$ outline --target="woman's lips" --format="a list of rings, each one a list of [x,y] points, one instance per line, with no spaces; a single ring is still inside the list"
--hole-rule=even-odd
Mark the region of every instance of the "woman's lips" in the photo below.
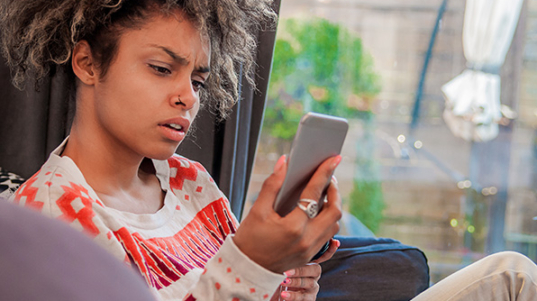
[[[183,140],[185,136],[188,129],[190,123],[188,119],[180,117],[175,117],[177,118],[172,118],[165,121],[161,123],[159,123],[159,127],[166,138],[173,141],[179,142]]]
[[[185,131],[181,128],[180,130],[173,127],[168,124],[162,124],[164,125],[159,125],[159,127],[161,131],[167,139],[174,141],[179,142],[183,140],[185,136]]]

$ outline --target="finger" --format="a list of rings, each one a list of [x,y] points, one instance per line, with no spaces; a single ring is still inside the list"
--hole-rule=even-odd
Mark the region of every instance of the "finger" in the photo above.
[[[283,154],[278,160],[274,168],[274,172],[264,181],[262,188],[256,201],[255,205],[265,212],[272,212],[274,203],[277,195],[284,181],[287,169],[287,157]]]
[[[286,155],[282,155],[277,161],[274,167],[273,173],[277,173],[286,163],[287,159],[287,157]]]
[[[339,191],[338,185],[333,179],[329,185],[327,191],[327,200],[322,211],[318,215],[314,220],[313,218],[313,223],[328,230],[327,225],[334,225],[334,223],[340,220],[342,215],[341,208],[341,197]],[[333,234],[328,237],[331,237],[337,233],[337,229]],[[334,229],[330,229],[330,231],[334,231]]]
[[[341,200],[336,182],[332,181],[329,186],[327,192],[327,202],[325,203],[325,207],[309,224],[304,235],[308,237],[309,241],[320,242],[321,245],[332,238],[339,230],[339,222],[338,222],[342,215],[341,206]],[[333,254],[329,250],[329,255],[325,255],[321,261],[315,261],[318,262],[322,262],[329,259]],[[321,246],[319,245],[315,251],[318,251]],[[313,256],[315,253],[312,254],[312,258]]]
[[[339,240],[333,239],[330,240],[330,245],[327,251],[319,258],[313,261],[315,263],[321,263],[326,261],[330,259],[335,253],[338,249],[340,245],[340,244]]]
[[[320,265],[317,263],[309,263],[305,265],[285,272],[284,273],[287,277],[287,278],[308,277],[315,278],[321,275],[322,270]]]
[[[331,179],[335,169],[341,161],[341,156],[337,155],[326,160],[319,166],[309,181],[300,197],[310,199],[319,200],[329,183]]]
[[[311,290],[288,291],[284,291],[280,294],[282,299],[288,301],[312,301],[316,300],[316,298],[319,288],[319,286],[317,282],[315,282],[315,288],[309,289]]]
[[[294,278],[286,278],[284,282],[283,281],[282,286],[287,287],[293,290],[293,291],[306,290],[310,290],[315,288],[317,283],[317,279],[308,277],[298,277]]]
[[[332,178],[332,175],[335,169],[341,161],[341,156],[339,155],[330,158],[324,161],[317,169],[309,181],[305,188],[300,197],[302,199],[311,199],[317,201],[321,198],[323,192]],[[302,209],[297,206],[288,216],[290,219],[302,221],[306,221],[308,217]]]

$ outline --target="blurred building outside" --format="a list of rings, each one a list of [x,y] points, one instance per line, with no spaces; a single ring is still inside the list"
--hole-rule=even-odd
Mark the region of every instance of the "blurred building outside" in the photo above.
[[[500,126],[500,135],[485,147],[454,137],[442,118],[445,102],[440,88],[466,68],[466,62],[462,48],[462,34],[465,0],[449,0],[440,25],[425,81],[418,125],[410,138],[409,128],[421,70],[442,0],[283,0],[280,15],[281,20],[319,17],[343,26],[362,40],[364,49],[373,57],[375,71],[380,77],[381,89],[369,106],[374,115],[374,127],[365,128],[361,120],[350,119],[350,129],[342,152],[343,160],[336,173],[343,199],[349,198],[359,168],[355,156],[365,134],[374,136],[374,158],[377,165],[385,205],[382,222],[375,235],[394,238],[422,249],[428,257],[433,281],[438,281],[461,267],[486,255],[490,250],[487,246],[489,226],[496,221],[490,219],[493,205],[505,199],[505,225],[502,240],[505,248],[520,251],[537,261],[537,221],[532,220],[537,211],[537,0],[526,0],[511,47],[502,70],[502,103],[511,107],[518,115],[514,121]],[[270,151],[270,139],[265,132],[261,138],[247,198],[247,211],[281,153]],[[478,179],[477,183],[470,183],[469,178]]]

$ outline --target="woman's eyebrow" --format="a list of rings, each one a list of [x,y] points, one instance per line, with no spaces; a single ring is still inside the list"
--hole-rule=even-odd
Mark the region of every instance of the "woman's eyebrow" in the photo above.
[[[199,73],[210,73],[210,67],[206,66],[200,66],[202,67],[197,67],[195,71]]]
[[[164,46],[153,44],[148,45],[151,47],[153,47],[162,50],[170,56],[173,60],[182,65],[188,65],[189,61],[187,58],[183,57],[169,48]]]
[[[179,64],[185,66],[189,64],[189,60],[186,58],[180,55],[169,48],[164,46],[154,44],[150,44],[149,46],[163,50],[166,53],[175,61]],[[201,67],[196,67],[196,72],[203,73],[209,73],[210,71],[210,67],[208,66],[199,66]]]

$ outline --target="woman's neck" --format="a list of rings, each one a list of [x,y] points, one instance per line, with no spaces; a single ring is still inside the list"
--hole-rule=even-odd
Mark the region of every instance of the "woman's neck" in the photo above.
[[[71,130],[70,136],[62,155],[71,158],[77,165],[86,179],[89,185],[96,191],[107,194],[113,194],[113,192],[121,190],[128,191],[140,184],[143,179],[140,174],[145,172],[140,167],[144,157],[131,151],[124,145],[118,141],[113,139],[108,135],[92,130],[85,130],[86,127],[78,126],[76,120]]]
[[[100,137],[93,132],[85,133],[74,125],[69,139],[62,155],[70,158],[75,162],[89,184],[97,194],[102,202],[108,207],[123,211],[140,214],[149,214],[157,212],[164,204],[165,193],[161,189],[159,181],[156,175],[156,171],[150,159],[129,152],[127,148],[119,143]]]

